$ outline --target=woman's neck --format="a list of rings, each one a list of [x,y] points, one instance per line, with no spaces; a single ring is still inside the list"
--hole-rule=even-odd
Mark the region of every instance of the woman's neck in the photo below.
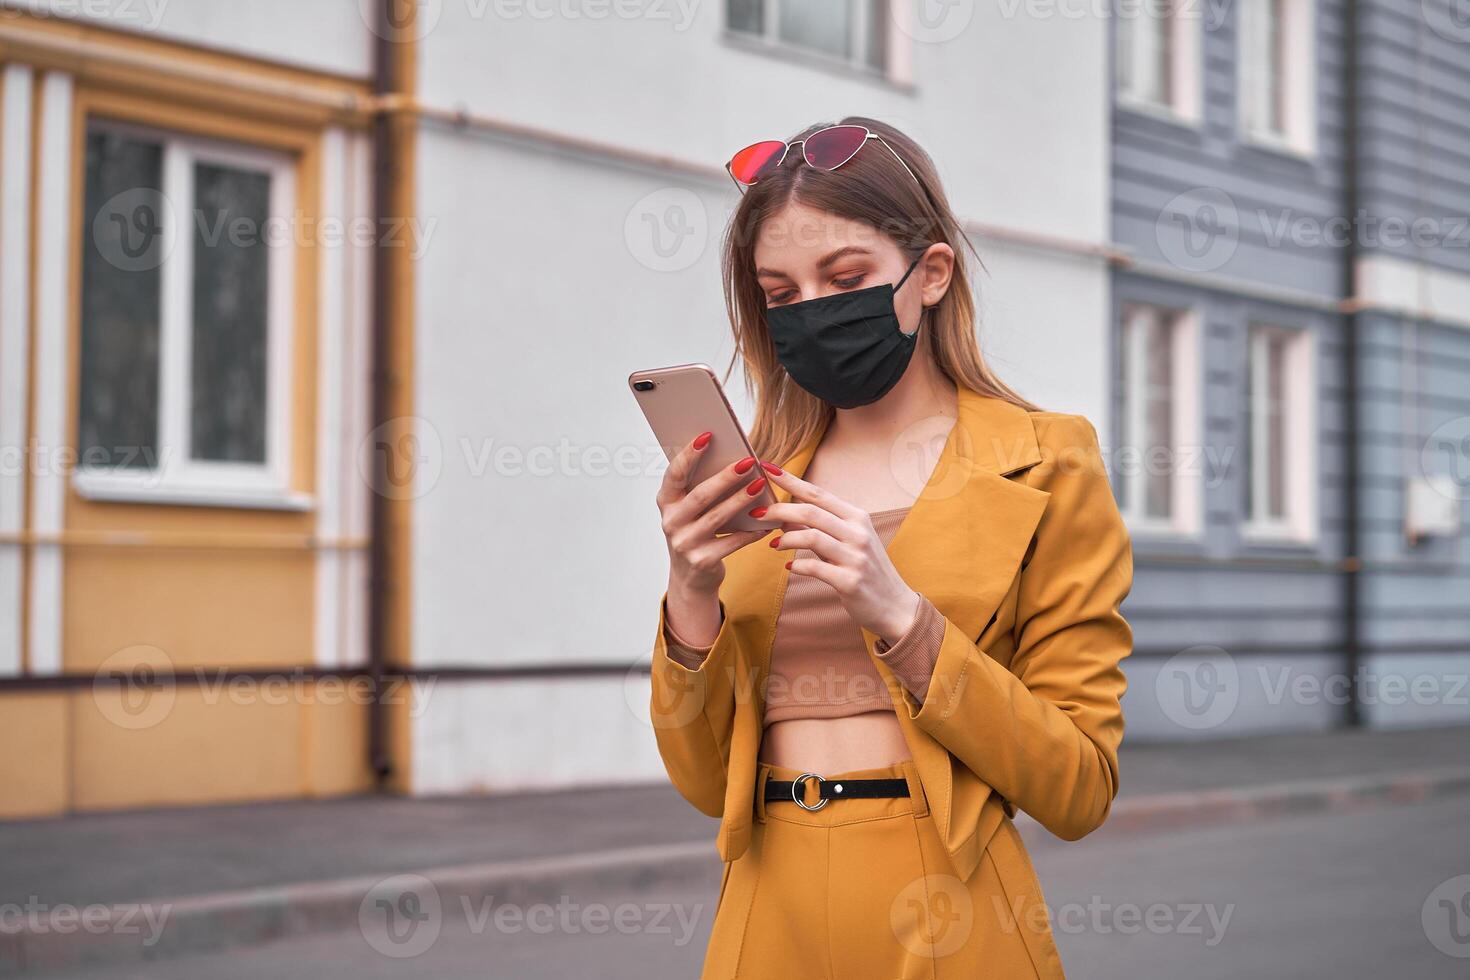
[[[860,451],[865,446],[890,446],[897,435],[925,420],[953,419],[957,414],[957,390],[955,384],[942,374],[926,346],[917,351],[901,379],[884,397],[869,405],[837,410],[823,438],[823,443]]]

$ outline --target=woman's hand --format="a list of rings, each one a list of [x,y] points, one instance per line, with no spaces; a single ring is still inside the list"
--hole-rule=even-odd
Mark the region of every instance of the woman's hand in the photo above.
[[[705,433],[688,444],[673,458],[662,482],[657,498],[670,558],[669,590],[672,598],[693,599],[714,598],[725,575],[724,558],[769,533],[770,529],[737,532],[717,537],[716,532],[726,521],[751,507],[752,499],[766,484],[754,458],[746,458],[720,470],[691,488],[688,484],[699,457],[708,447],[710,433]]]
[[[770,545],[781,550],[806,549],[815,553],[817,558],[794,558],[788,565],[792,573],[812,576],[833,586],[850,618],[891,645],[904,635],[913,623],[918,607],[918,595],[903,580],[889,558],[867,512],[822,489],[768,464],[762,464],[773,483],[789,491],[793,500],[769,506],[762,516],[783,521],[783,534]]]

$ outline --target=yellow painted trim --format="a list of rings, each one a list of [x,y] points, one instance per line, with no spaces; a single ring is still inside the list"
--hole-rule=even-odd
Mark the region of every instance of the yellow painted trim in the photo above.
[[[59,18],[41,18],[19,11],[9,11],[0,24],[0,60],[22,61],[45,69],[68,71],[80,82],[178,103],[208,106],[240,116],[324,125],[334,123],[360,127],[367,124],[371,89],[366,80],[303,69],[222,51]]]
[[[36,71],[32,73],[32,95],[30,145],[30,173],[29,216],[27,229],[29,260],[27,289],[29,294],[28,307],[26,443],[20,456],[24,462],[26,486],[22,527],[28,532],[33,530],[36,464],[33,454],[35,444],[37,349],[37,304],[39,276],[39,224],[41,167],[40,163],[44,73]],[[21,667],[23,676],[31,673],[31,607],[33,592],[33,547],[27,546],[22,550],[21,627]]]

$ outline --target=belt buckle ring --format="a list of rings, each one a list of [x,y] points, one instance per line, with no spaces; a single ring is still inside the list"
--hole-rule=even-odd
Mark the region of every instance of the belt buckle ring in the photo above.
[[[820,787],[824,780],[818,773],[807,772],[797,776],[792,785],[792,798],[797,805],[808,811],[817,811],[829,803],[831,799],[819,798],[817,805],[809,805],[805,803],[803,798],[805,781],[810,778],[817,780],[820,795]]]

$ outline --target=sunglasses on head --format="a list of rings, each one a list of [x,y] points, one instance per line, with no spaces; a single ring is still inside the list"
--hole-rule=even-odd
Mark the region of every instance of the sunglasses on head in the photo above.
[[[848,162],[871,140],[876,140],[886,148],[917,183],[918,179],[904,161],[882,137],[862,126],[840,125],[826,128],[789,143],[779,140],[768,140],[755,143],[742,149],[726,164],[726,168],[742,192],[778,168],[786,158],[791,148],[801,145],[803,158],[808,166],[828,171],[836,170]]]

